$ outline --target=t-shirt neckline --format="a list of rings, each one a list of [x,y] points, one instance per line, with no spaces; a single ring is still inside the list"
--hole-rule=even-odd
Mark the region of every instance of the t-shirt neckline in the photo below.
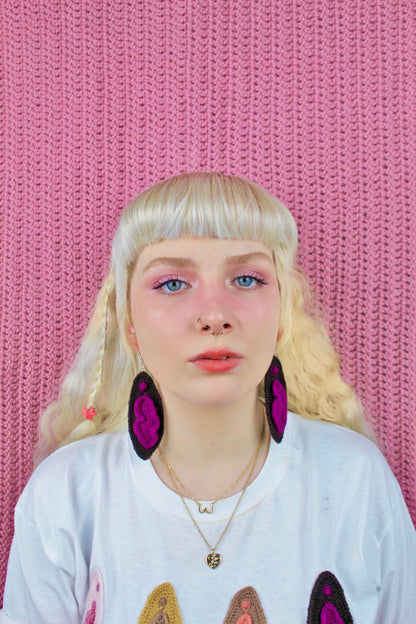
[[[272,439],[270,442],[267,456],[261,471],[247,488],[238,507],[236,515],[246,513],[261,502],[267,495],[277,487],[284,477],[289,461],[293,423],[290,412],[288,415],[288,419],[282,443],[278,444]],[[148,503],[163,513],[176,517],[189,519],[189,515],[180,496],[163,483],[154,468],[150,460],[143,460],[137,456],[129,437],[128,431],[126,433],[129,449],[130,464],[139,490]],[[199,513],[197,504],[191,499],[185,497],[185,501],[198,523],[221,521],[229,518],[235,507],[241,494],[240,492],[220,500],[216,503],[212,513]],[[200,501],[208,504],[212,501]]]

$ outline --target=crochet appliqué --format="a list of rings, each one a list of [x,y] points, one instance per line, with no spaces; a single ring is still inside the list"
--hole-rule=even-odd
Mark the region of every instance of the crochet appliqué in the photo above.
[[[84,617],[81,624],[102,624],[104,612],[104,584],[101,572],[97,568],[94,572],[90,585],[87,601],[87,605]]]
[[[353,620],[342,588],[336,577],[330,571],[325,571],[320,574],[317,579],[312,590],[308,612],[307,624],[353,624]]]
[[[175,592],[171,583],[163,583],[157,587],[150,595],[147,600],[144,608],[138,620],[137,624],[182,624],[182,620]]]
[[[234,596],[231,602],[224,624],[267,624],[265,616],[258,596],[253,587],[245,587]]]
[[[182,624],[181,616],[175,592],[170,583],[163,583],[156,588],[149,597],[137,623],[138,624]],[[224,624],[267,624],[266,619],[260,601],[256,592],[252,587],[245,587],[236,594],[231,602]]]
[[[336,577],[328,570],[319,575],[313,587],[309,603],[307,624],[354,624],[342,587]],[[150,595],[140,616],[137,624],[183,624],[176,595],[172,585],[168,583],[162,583]],[[232,600],[223,624],[268,624],[259,598],[254,588],[248,586],[237,592]],[[93,624],[98,624],[98,621],[92,620]]]

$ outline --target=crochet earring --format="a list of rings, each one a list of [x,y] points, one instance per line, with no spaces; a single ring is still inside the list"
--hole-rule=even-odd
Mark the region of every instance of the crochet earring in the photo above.
[[[164,430],[164,417],[162,400],[152,378],[146,372],[141,371],[134,379],[130,395],[128,411],[128,424],[129,434],[135,451],[140,458],[144,460],[149,459],[160,443]]]
[[[265,377],[264,383],[265,405],[267,418],[272,437],[279,444],[282,440],[287,420],[287,402],[286,385],[281,364],[278,358],[275,355]]]

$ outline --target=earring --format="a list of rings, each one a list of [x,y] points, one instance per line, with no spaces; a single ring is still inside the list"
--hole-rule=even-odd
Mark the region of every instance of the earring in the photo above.
[[[128,413],[128,427],[131,440],[134,448],[138,456],[144,460],[149,459],[160,443],[164,430],[164,417],[162,401],[159,393],[151,377],[145,372],[140,372],[134,379],[130,395]]]
[[[278,358],[274,356],[271,364],[266,374],[264,384],[265,402],[266,414],[272,437],[279,444],[282,440],[287,420],[287,402],[286,385],[281,364]]]

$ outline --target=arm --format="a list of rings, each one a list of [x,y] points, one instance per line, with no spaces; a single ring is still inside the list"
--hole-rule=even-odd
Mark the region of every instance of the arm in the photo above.
[[[17,624],[26,624],[31,621],[40,624],[55,624],[60,621],[69,624],[78,624],[81,619],[75,594],[74,551],[67,536],[61,534],[56,541],[57,533],[48,523],[41,530],[19,505],[15,514],[15,534],[10,553],[6,583],[3,610],[0,615],[0,624],[11,621]]]
[[[416,619],[416,533],[408,512],[400,493],[393,512],[393,519],[380,544],[380,567],[381,571],[379,608],[377,613],[376,624],[392,623],[397,624],[408,624]]]

